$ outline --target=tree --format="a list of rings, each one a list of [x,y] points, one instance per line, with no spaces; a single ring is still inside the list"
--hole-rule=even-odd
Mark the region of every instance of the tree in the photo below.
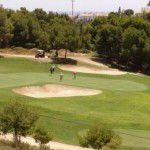
[[[5,9],[0,5],[0,48],[7,46],[8,46],[11,40],[13,35],[12,34],[12,25],[11,21],[7,18],[7,13]]]
[[[107,25],[103,25],[103,26],[97,35],[95,42],[95,48],[100,55],[110,60],[113,58],[117,58],[119,53],[119,51],[121,48],[122,32],[121,28],[119,28],[115,26],[109,24]]]
[[[0,130],[4,133],[12,132],[14,135],[14,139],[16,147],[18,146],[18,143],[20,139],[19,137],[24,136],[25,136],[30,133],[31,129],[32,128],[39,117],[38,116],[31,108],[30,106],[24,103],[22,103],[17,101],[12,103],[11,103],[5,107],[4,108],[2,112],[0,114]]]
[[[144,57],[144,64],[143,62],[144,71],[148,71],[146,72],[150,73],[150,38],[147,38],[145,41],[145,45],[143,49]]]
[[[36,16],[38,20],[45,20],[47,16],[47,13],[41,8],[36,8],[33,12]]]
[[[128,19],[124,22],[122,26],[123,26],[124,29],[126,29],[130,27],[133,27],[140,31],[145,31],[148,36],[150,36],[150,31],[149,33],[150,29],[150,25],[149,21],[146,20],[141,17],[133,17],[129,19]]]
[[[40,148],[45,144],[46,144],[53,139],[52,135],[51,135],[43,128],[40,127],[36,128],[36,129],[34,133],[34,139],[38,142],[40,143]]]
[[[81,146],[86,147],[92,146],[91,147],[98,150],[106,146],[107,147],[115,149],[120,145],[121,145],[121,138],[110,129],[104,125],[93,125],[95,126],[91,126],[87,131],[85,135],[81,136],[80,137],[80,141],[79,141]]]
[[[28,41],[29,36],[28,23],[28,19],[25,15],[20,12],[20,13],[17,14],[13,24],[14,26],[13,33],[14,35],[13,40],[13,44],[17,46],[25,46],[25,45]]]
[[[127,62],[125,63],[129,64],[129,62],[135,65],[139,68],[140,68],[142,64],[144,59],[143,54],[143,50],[145,42],[145,41],[147,38],[146,34],[143,30],[139,30],[135,28],[131,27],[127,28],[124,32],[122,36],[123,36],[123,41],[122,39],[123,45],[123,49],[125,50],[125,54],[127,51],[128,55],[122,55],[122,57],[124,59],[123,57],[126,56],[127,56],[126,60]]]
[[[39,36],[36,40],[37,46],[38,48],[48,50],[49,48],[49,36],[46,32],[40,31],[39,34]]]
[[[66,24],[66,26],[60,26],[60,24],[55,24],[59,27],[58,29],[54,28],[55,35],[58,35],[55,38],[54,43],[53,43],[55,48],[58,50],[61,49],[65,49],[65,60],[67,57],[67,50],[75,51],[78,47],[79,43],[79,32],[80,31],[76,30],[76,27],[73,23],[72,26],[70,24]]]
[[[134,13],[135,12],[131,9],[128,9],[124,11],[124,14],[128,16],[132,16]]]

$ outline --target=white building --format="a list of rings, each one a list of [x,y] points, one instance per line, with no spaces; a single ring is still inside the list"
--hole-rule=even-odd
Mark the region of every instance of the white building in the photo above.
[[[84,22],[91,21],[96,17],[101,16],[108,16],[108,13],[83,13],[79,15],[77,20],[86,21]]]

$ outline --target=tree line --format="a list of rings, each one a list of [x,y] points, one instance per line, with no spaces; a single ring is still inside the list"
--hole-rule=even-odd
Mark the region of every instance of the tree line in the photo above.
[[[62,48],[67,49],[74,50],[78,49],[80,44],[79,42],[80,32],[80,28],[76,27],[78,26],[68,15],[64,14],[59,14],[51,12],[46,12],[42,9],[35,9],[34,11],[30,12],[25,8],[20,8],[20,10],[15,11],[10,9],[6,9],[1,6],[0,9],[0,48],[14,46],[21,46],[27,48],[31,48],[35,47],[40,48],[45,50],[54,49],[58,49]]]
[[[146,72],[150,72],[150,13],[144,13],[140,16],[133,16],[133,10],[129,9],[122,12],[120,8],[117,12],[112,12],[106,17],[97,17],[92,21],[89,22],[79,21],[75,19],[71,19],[67,14],[61,14],[50,12],[46,12],[42,9],[38,8],[32,11],[28,11],[25,7],[19,8],[21,9],[15,11],[10,9],[6,9],[0,6],[0,48],[10,47],[15,46],[21,46],[27,48],[32,48],[36,47],[42,49],[46,51],[52,49],[67,49],[71,51],[75,51],[80,50],[83,52],[87,52],[90,50],[96,51],[99,55],[99,56],[116,63],[120,65],[123,65],[127,68],[132,68]]]
[[[109,60],[117,62],[119,64],[123,64],[124,66],[133,68],[138,70],[142,70],[146,72],[150,71],[150,23],[147,17],[141,16],[128,16],[124,14],[112,13],[110,13],[107,18],[103,17],[96,18],[91,24],[93,29],[91,34],[92,34],[94,41],[95,49],[99,54],[101,56]]]

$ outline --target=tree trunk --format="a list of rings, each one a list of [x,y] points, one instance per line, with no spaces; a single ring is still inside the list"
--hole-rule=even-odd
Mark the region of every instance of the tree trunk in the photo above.
[[[40,141],[39,148],[41,150],[42,148],[42,143]]]
[[[67,57],[67,51],[69,50],[65,49],[65,61]]]
[[[14,137],[15,146],[17,149],[18,145],[18,134],[16,128],[15,130]]]

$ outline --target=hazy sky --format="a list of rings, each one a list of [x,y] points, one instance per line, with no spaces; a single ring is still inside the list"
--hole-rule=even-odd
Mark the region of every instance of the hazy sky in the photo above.
[[[142,7],[146,7],[149,0],[74,0],[74,11],[88,11],[88,12],[92,11],[107,12],[114,11],[118,11],[119,5],[121,8],[122,9],[126,9],[130,8],[136,11],[142,10],[141,9]],[[72,5],[71,0],[0,0],[0,4],[2,4],[4,8],[10,8],[15,10],[20,8],[21,7],[25,7],[30,11],[34,10],[36,8],[43,8],[43,10],[48,11],[53,11],[58,12],[62,11],[66,12],[71,11]]]

